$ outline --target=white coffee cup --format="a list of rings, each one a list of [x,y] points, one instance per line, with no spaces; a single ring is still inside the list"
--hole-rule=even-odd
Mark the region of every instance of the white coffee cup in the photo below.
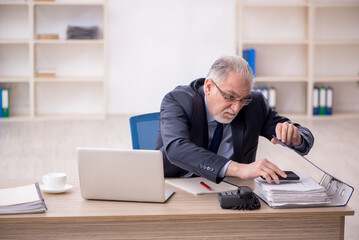
[[[65,187],[66,183],[66,174],[64,173],[48,173],[44,175],[42,179],[44,184],[48,187],[54,189],[61,189]]]

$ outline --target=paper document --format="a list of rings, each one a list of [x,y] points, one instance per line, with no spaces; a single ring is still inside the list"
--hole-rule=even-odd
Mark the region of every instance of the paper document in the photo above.
[[[12,188],[0,189],[0,214],[11,214],[28,213],[32,213],[43,212],[47,209],[39,187],[38,183],[29,185]]]
[[[296,173],[300,178],[299,182],[292,183],[270,184],[264,180],[260,178],[255,179],[255,188],[254,192],[264,201],[271,207],[282,207],[305,206],[319,206],[330,202],[326,190],[324,187],[320,185],[306,173]]]
[[[206,179],[201,177],[196,177],[194,178],[179,178],[169,179],[165,180],[165,182],[188,192],[196,195],[207,194],[217,193],[221,192],[232,191],[239,189],[237,187],[224,182],[217,184]],[[210,190],[201,184],[201,182],[205,183],[211,190]]]

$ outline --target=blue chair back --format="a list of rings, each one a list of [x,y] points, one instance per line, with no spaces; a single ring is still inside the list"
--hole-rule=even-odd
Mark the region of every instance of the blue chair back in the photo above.
[[[154,112],[156,113],[152,113],[134,116],[129,118],[131,132],[132,144],[133,149],[154,149],[158,133],[159,125],[159,112]]]

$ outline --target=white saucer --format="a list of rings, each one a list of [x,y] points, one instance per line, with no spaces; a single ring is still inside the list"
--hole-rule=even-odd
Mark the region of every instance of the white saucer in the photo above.
[[[43,184],[41,185],[40,186],[40,187],[43,192],[50,193],[61,193],[66,192],[72,189],[72,185],[68,184],[66,184],[63,188],[59,189],[56,189],[50,188],[47,186]]]

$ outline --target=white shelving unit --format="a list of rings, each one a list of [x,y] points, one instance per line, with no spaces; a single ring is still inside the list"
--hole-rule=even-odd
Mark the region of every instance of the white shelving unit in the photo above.
[[[277,91],[277,110],[284,114],[312,117],[312,91],[314,86],[331,86],[334,90],[334,97],[333,116],[359,116],[359,1],[311,0],[272,1],[258,0],[237,0],[237,54],[241,54],[244,48],[256,48],[256,70],[255,87],[275,87]]]
[[[106,0],[79,1],[60,0],[46,2],[33,0],[25,1],[16,0],[10,1],[0,0],[0,88],[10,88],[10,118],[0,118],[0,120],[33,119],[43,118],[106,117],[106,39],[107,33],[106,24]],[[98,39],[90,40],[66,40],[67,25],[82,26],[98,26],[100,33]],[[38,69],[49,69],[56,69],[56,78],[38,78],[36,74]],[[60,39],[50,40],[38,39],[38,34],[57,34]]]

